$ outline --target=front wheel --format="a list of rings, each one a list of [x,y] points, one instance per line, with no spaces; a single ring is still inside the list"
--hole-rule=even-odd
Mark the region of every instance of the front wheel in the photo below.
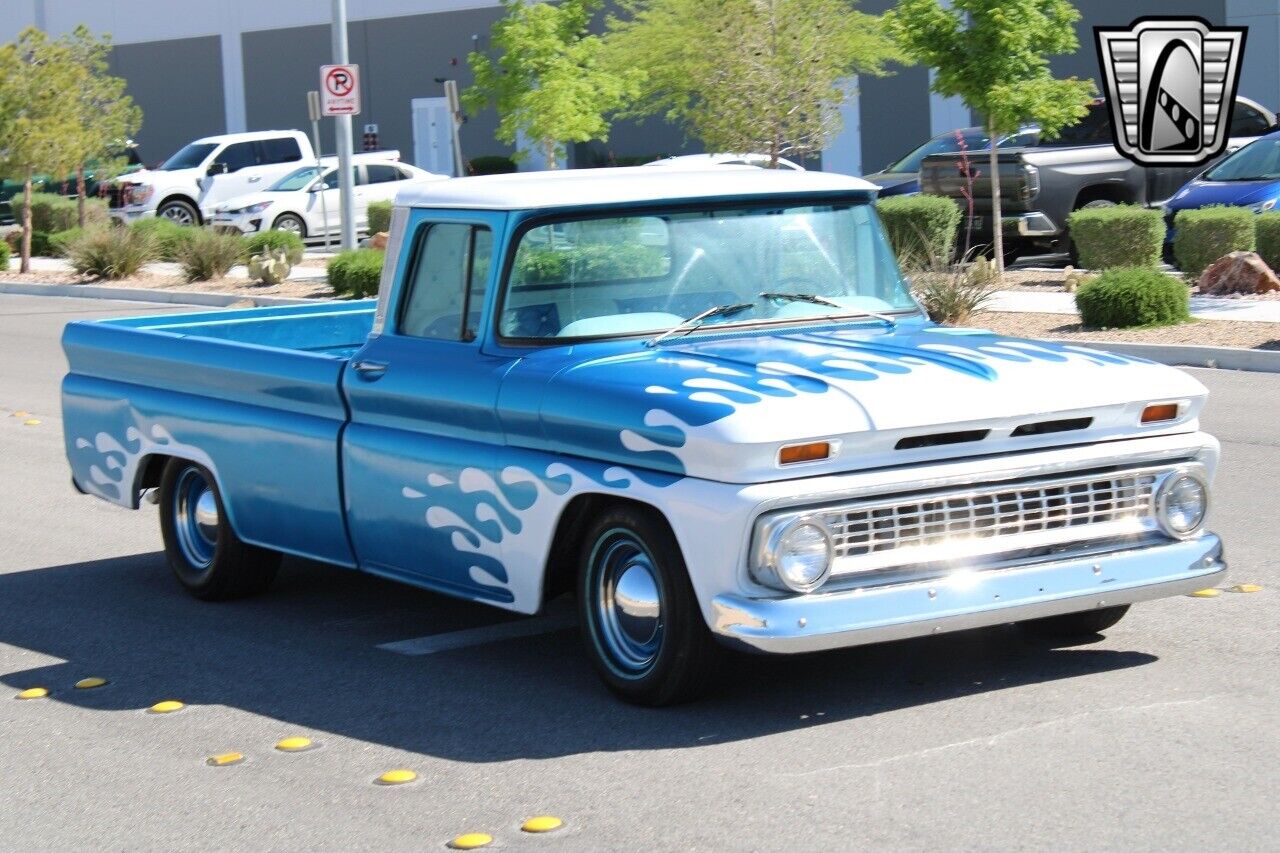
[[[1024,632],[1037,638],[1052,639],[1069,639],[1097,634],[1115,625],[1125,616],[1129,609],[1129,604],[1109,607],[1025,621],[1017,624]]]
[[[621,504],[604,512],[586,532],[579,555],[578,590],[579,620],[589,658],[610,690],[624,700],[640,705],[661,706],[692,700],[705,688],[720,650],[705,624],[678,545],[666,524],[654,512]]]
[[[180,199],[174,199],[165,202],[157,211],[157,217],[167,219],[183,226],[195,226],[200,224],[200,216],[198,210],[190,202]]]
[[[240,540],[229,523],[221,496],[211,473],[201,465],[176,458],[170,460],[163,471],[160,488],[160,520],[167,561],[177,579],[192,596],[204,600],[222,600],[248,596],[264,591],[271,585],[277,573],[281,558],[280,553],[250,545]]]
[[[285,213],[276,218],[273,225],[273,230],[283,231],[296,234],[301,238],[305,239],[307,236],[307,229],[304,221],[299,217],[293,214]]]

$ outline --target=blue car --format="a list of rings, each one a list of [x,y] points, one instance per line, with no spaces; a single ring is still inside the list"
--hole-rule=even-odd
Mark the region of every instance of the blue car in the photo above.
[[[1246,207],[1256,213],[1263,213],[1275,208],[1280,197],[1280,130],[1261,137],[1231,154],[1186,184],[1164,204],[1167,226],[1166,245],[1171,247],[1174,237],[1174,218],[1179,211],[1217,205]]]

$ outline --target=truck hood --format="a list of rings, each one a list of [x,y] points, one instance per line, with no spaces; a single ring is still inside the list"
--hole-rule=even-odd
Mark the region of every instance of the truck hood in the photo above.
[[[148,184],[152,185],[195,184],[203,175],[203,171],[198,168],[176,170],[160,170],[142,169],[121,175],[117,180],[122,183]]]
[[[596,344],[542,350],[521,361],[503,385],[509,441],[624,465],[727,482],[748,483],[1169,432],[1193,431],[1207,391],[1188,374],[1162,365],[1072,345],[1000,337],[989,332],[904,322],[895,330],[845,329],[780,333],[695,336],[649,349],[633,341],[624,346]],[[783,467],[777,461],[782,445],[828,440],[833,450],[830,459]],[[1146,403],[1173,400],[1183,403],[1178,420],[1145,428],[1138,423]]]
[[[879,197],[919,193],[918,173],[905,173],[879,172],[863,176],[864,179],[880,187]]]
[[[278,193],[256,192],[233,197],[216,205],[215,212],[225,212],[239,210],[257,203],[275,203],[289,193]]]

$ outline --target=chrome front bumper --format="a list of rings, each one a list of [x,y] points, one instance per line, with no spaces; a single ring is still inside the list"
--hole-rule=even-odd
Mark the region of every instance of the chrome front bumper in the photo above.
[[[1036,211],[1002,217],[1002,229],[1007,233],[1014,233],[1023,237],[1046,237],[1057,236],[1061,230],[1046,214]]]
[[[1221,541],[1215,534],[1206,534],[1198,538],[1114,552],[987,571],[958,572],[944,579],[836,592],[767,599],[723,594],[713,599],[714,631],[725,642],[768,653],[799,653],[895,640],[1014,622],[1184,594],[1216,584],[1227,572]]]

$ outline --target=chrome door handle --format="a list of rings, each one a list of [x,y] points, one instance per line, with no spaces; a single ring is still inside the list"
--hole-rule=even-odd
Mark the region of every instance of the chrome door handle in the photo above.
[[[247,179],[247,183],[255,183],[261,181],[261,176],[252,176]]]
[[[368,360],[358,360],[351,363],[352,368],[364,379],[372,381],[382,377],[385,373],[388,367],[388,363]]]

